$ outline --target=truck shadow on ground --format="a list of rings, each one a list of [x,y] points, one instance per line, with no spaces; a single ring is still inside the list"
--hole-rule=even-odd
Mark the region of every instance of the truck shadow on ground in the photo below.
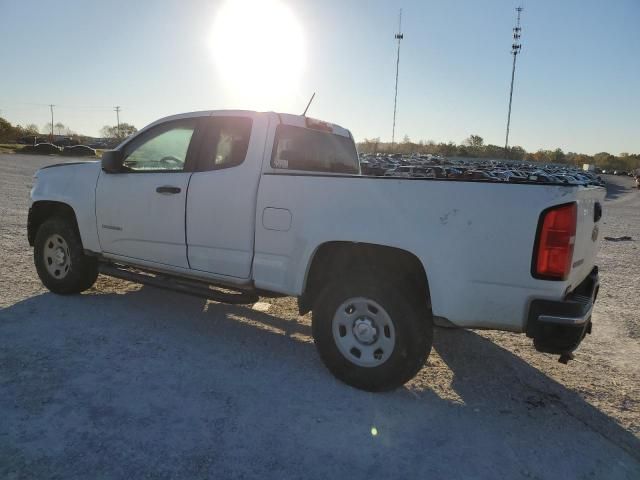
[[[607,179],[606,188],[606,200],[615,200],[622,196],[626,195],[632,191],[633,184],[631,179],[627,180],[627,179],[623,177],[621,178],[615,178],[613,183],[611,179]]]
[[[173,448],[166,430],[178,425],[183,433],[187,425],[203,423],[203,416],[222,417],[218,434],[232,438],[243,431],[241,442],[265,441],[245,438],[255,429],[280,429],[309,448],[327,441],[323,435],[342,445],[358,444],[355,432],[338,433],[345,418],[357,425],[379,425],[410,436],[393,447],[409,449],[412,435],[431,445],[471,441],[481,454],[483,443],[505,435],[532,442],[546,434],[544,428],[555,429],[556,439],[535,446],[551,459],[555,443],[571,442],[576,429],[590,431],[599,443],[603,437],[640,461],[640,441],[608,416],[515,355],[471,331],[437,329],[434,348],[452,374],[450,387],[456,399],[445,398],[429,387],[429,378],[439,374],[426,367],[411,385],[386,394],[372,394],[352,389],[335,380],[322,366],[310,339],[310,325],[240,306],[223,305],[149,287],[122,294],[90,292],[79,296],[62,297],[45,293],[0,310],[0,365],[4,365],[0,374],[0,418],[11,419],[12,425],[24,432],[66,428],[62,419],[53,426],[43,422],[48,408],[71,408],[80,419],[84,410],[96,436],[115,435],[110,424],[124,421],[145,426],[149,440],[160,453]],[[79,426],[70,425],[67,434],[72,437]]]

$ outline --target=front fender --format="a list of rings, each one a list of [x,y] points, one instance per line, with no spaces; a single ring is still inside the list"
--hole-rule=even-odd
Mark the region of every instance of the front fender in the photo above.
[[[101,251],[97,233],[95,211],[95,189],[100,170],[100,162],[63,164],[41,169],[35,174],[33,187],[30,196],[30,207],[34,208],[40,202],[56,202],[69,206],[75,214],[82,243],[85,249],[96,252]]]

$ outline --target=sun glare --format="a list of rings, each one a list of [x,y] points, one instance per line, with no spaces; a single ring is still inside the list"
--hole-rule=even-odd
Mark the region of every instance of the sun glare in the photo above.
[[[304,35],[301,26],[290,9],[279,0],[229,0],[221,6],[216,16],[211,37],[211,47],[217,71],[226,88],[233,96],[242,98],[244,104],[256,109],[275,108],[295,96],[300,87],[300,81],[305,61]]]

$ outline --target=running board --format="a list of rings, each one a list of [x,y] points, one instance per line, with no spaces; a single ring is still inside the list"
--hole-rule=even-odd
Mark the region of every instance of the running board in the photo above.
[[[135,268],[135,269],[120,265],[111,263],[100,263],[99,268],[99,273],[109,276],[137,283],[143,284],[209,299],[220,303],[239,304],[252,304],[258,301],[259,297],[255,292],[251,291],[233,290],[226,287],[221,287],[229,291],[222,291],[210,284],[203,282],[152,271]]]

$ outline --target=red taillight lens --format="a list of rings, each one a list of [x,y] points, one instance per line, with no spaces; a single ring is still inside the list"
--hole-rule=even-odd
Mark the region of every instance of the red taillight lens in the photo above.
[[[571,270],[576,231],[577,215],[576,203],[572,203],[547,210],[541,220],[541,225],[538,232],[537,247],[534,260],[535,276],[541,278],[559,280],[566,280]]]

